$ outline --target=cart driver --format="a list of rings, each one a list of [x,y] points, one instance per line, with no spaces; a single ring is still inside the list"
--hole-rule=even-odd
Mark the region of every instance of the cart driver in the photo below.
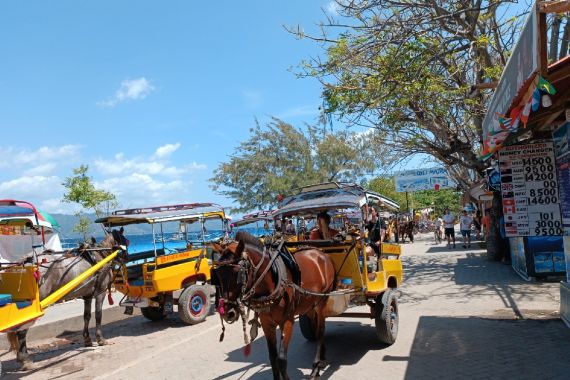
[[[309,236],[310,240],[326,240],[330,239],[339,233],[338,231],[329,227],[330,221],[331,223],[331,218],[329,214],[325,211],[318,213],[317,216],[317,228],[312,230]]]
[[[368,238],[369,242],[366,248],[366,254],[368,257],[377,255],[380,256],[380,251],[379,249],[382,238],[382,223],[378,215],[378,212],[375,207],[370,207],[370,213],[366,224],[366,228],[368,231]]]

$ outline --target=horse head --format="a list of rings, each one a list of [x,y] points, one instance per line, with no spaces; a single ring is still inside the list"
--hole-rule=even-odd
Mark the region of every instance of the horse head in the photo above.
[[[126,259],[126,249],[129,245],[129,241],[124,235],[124,228],[121,227],[119,230],[115,229],[107,232],[103,240],[101,241],[100,246],[104,248],[107,248],[111,250],[121,249],[124,253],[117,256],[121,259],[119,260]]]
[[[226,244],[221,244],[215,243],[211,244],[214,251],[221,255],[211,268],[211,284],[216,287],[215,305],[218,312],[223,319],[230,324],[238,320],[240,315],[241,298],[244,290],[248,283],[248,276],[250,263],[245,252],[245,245],[243,241]]]

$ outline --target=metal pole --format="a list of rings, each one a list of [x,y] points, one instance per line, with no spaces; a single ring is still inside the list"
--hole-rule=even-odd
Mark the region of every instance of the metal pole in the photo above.
[[[409,213],[410,208],[409,210],[409,194],[407,190],[406,193],[406,209]]]

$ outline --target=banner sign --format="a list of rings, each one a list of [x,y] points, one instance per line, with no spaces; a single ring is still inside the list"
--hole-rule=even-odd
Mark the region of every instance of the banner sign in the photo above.
[[[529,236],[559,236],[563,234],[559,195],[553,144],[552,141],[534,144],[509,146],[502,148],[499,152],[499,156],[501,176],[501,187],[506,237]]]
[[[505,114],[521,88],[534,74],[537,68],[537,27],[536,6],[533,7],[527,18],[526,23],[521,33],[518,41],[504,69],[498,85],[491,100],[485,117],[483,123],[483,136],[487,136],[489,132],[493,130],[493,124],[498,122],[497,114],[501,115]]]
[[[566,123],[553,132],[554,150],[555,150],[560,196],[560,203],[562,215],[562,219],[564,234],[566,236],[570,236],[570,150],[569,146],[570,142],[570,123]]]
[[[431,168],[427,169],[417,169],[400,172],[395,175],[395,186],[397,192],[410,192],[426,190],[437,190],[447,188],[451,188],[456,186],[455,182],[451,179],[447,170],[443,168]]]

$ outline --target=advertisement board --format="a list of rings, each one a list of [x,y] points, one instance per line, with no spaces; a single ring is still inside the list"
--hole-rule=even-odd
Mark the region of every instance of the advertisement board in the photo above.
[[[549,141],[524,145],[515,145],[502,148],[499,153],[499,161],[501,176],[501,188],[506,237],[526,236],[559,236],[563,234],[561,213],[553,143]]]
[[[430,168],[426,169],[417,169],[400,172],[395,175],[395,186],[397,192],[412,192],[416,191],[452,188],[456,186],[456,184],[450,177],[448,171],[444,168]]]
[[[514,270],[525,280],[529,280],[525,253],[525,249],[524,238],[520,237],[516,237],[512,238],[509,238],[510,251],[511,255],[511,264]]]
[[[569,284],[570,282],[570,236],[564,236],[564,254],[566,261],[566,280]]]

